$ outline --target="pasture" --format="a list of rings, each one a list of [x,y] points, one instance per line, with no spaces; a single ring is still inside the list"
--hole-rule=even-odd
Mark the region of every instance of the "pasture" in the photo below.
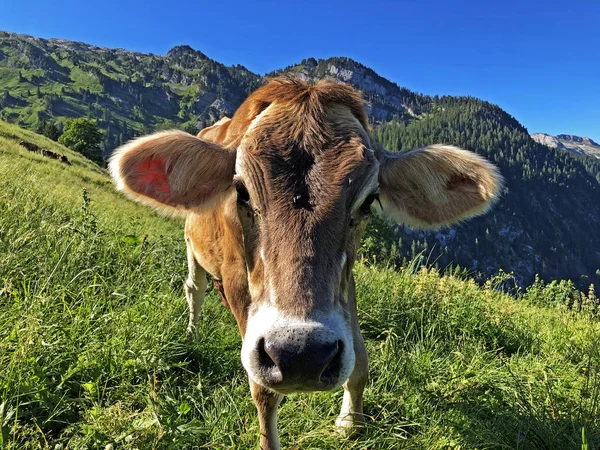
[[[78,155],[36,134],[0,121],[0,449],[172,449],[187,448],[256,449],[258,423],[239,356],[241,344],[237,325],[212,289],[202,309],[197,340],[186,340],[187,311],[182,286],[187,273],[182,222],[162,218],[118,195],[105,171]],[[515,297],[501,292],[494,279],[480,287],[470,279],[412,266],[397,271],[357,263],[355,270],[358,289],[359,316],[370,359],[370,380],[365,393],[366,431],[356,439],[340,438],[333,424],[341,403],[342,392],[288,395],[278,414],[282,447],[293,449],[589,449],[600,448],[600,326],[593,305],[574,311],[547,297],[556,292],[549,286],[538,286]],[[73,167],[30,153],[17,144],[23,139],[68,156]]]

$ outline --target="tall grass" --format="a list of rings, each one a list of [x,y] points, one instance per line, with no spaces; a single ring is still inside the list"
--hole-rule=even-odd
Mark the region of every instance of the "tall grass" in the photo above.
[[[24,151],[14,142],[27,132],[0,123],[0,422],[2,447],[11,449],[198,448],[252,449],[257,447],[258,425],[239,356],[240,338],[234,321],[212,290],[202,310],[197,341],[185,338],[187,317],[182,285],[186,270],[181,224],[160,218],[115,194],[104,172],[60,147],[54,148],[80,163],[67,167]],[[599,448],[600,325],[594,316],[541,301],[543,292],[515,297],[500,292],[492,283],[480,287],[475,282],[425,269],[393,271],[358,264],[356,268],[360,322],[370,355],[370,381],[364,398],[368,424],[364,435],[354,440],[340,439],[333,425],[341,403],[341,392],[288,396],[280,410],[279,424],[283,446],[294,449],[451,449],[566,449]],[[28,140],[44,139],[27,134]]]

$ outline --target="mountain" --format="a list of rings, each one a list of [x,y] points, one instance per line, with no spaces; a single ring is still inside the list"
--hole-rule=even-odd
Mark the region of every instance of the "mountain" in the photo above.
[[[537,142],[549,147],[562,149],[570,151],[580,155],[585,155],[594,157],[600,159],[600,144],[597,143],[590,138],[564,134],[553,136],[543,133],[535,133],[530,136]]]
[[[193,132],[225,115],[231,115],[251,91],[261,84],[262,78],[241,66],[227,67],[188,46],[179,46],[172,49],[164,56],[139,53],[121,49],[109,49],[58,39],[44,39],[0,31],[0,83],[5,89],[0,95],[0,118],[26,127],[35,128],[45,121],[58,121],[60,126],[66,118],[85,116],[96,119],[105,134],[103,148],[107,154],[119,144],[136,135],[143,134],[155,129],[179,126]]]
[[[506,180],[503,196],[490,213],[453,228],[427,232],[397,226],[391,230],[376,220],[371,225],[363,247],[363,257],[402,266],[408,258],[422,256],[423,260],[443,268],[460,266],[482,280],[503,270],[503,276],[521,285],[531,283],[537,273],[545,279],[571,278],[581,287],[600,280],[600,172],[600,160],[538,143],[519,122],[496,105],[471,97],[433,96],[418,94],[380,76],[369,68],[348,58],[308,59],[267,75],[291,74],[312,82],[329,76],[361,90],[366,100],[374,139],[390,151],[403,151],[433,143],[455,144],[480,153],[498,165]],[[95,47],[86,44],[55,39],[42,39],[5,32],[0,34],[0,79],[6,88],[0,99],[0,118],[34,129],[45,121],[63,122],[66,118],[84,115],[96,119],[106,134],[103,145],[107,155],[117,144],[133,136],[168,127],[177,127],[194,132],[224,115],[231,115],[249,93],[264,82],[264,78],[240,66],[227,67],[188,46],[176,46],[164,56]],[[595,144],[573,139],[579,146]],[[557,139],[563,145],[569,139]]]
[[[371,69],[349,58],[330,58],[326,60],[317,60],[313,58],[309,58],[296,65],[292,65],[280,70],[275,71],[267,75],[269,77],[286,74],[296,76],[306,81],[313,82],[326,78],[334,78],[340,82],[350,84],[361,91],[367,102],[367,107],[370,119],[377,121],[382,121],[394,119],[409,120],[422,117],[423,109],[429,101],[424,97],[398,85],[380,76]]]

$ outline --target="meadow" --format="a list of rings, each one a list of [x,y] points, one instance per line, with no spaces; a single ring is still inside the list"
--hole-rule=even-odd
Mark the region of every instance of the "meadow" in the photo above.
[[[240,358],[241,341],[234,319],[211,289],[201,313],[197,339],[186,339],[187,311],[182,287],[186,270],[182,222],[163,218],[117,194],[105,170],[43,137],[0,121],[0,449],[255,449],[258,442],[258,423]],[[501,274],[481,286],[464,275],[454,275],[414,264],[396,270],[358,262],[355,268],[358,291],[359,316],[370,357],[370,379],[365,395],[367,426],[363,435],[355,439],[340,438],[333,423],[341,405],[342,392],[288,395],[278,414],[283,448],[296,449],[600,449],[600,329],[595,292],[577,293],[566,283],[537,283],[528,289],[511,294],[503,292],[508,276]],[[17,144],[21,138],[69,156],[71,167],[29,152]]]

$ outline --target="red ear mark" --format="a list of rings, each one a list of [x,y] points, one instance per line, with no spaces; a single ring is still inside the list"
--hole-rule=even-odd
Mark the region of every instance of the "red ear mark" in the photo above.
[[[165,195],[170,193],[171,189],[168,182],[168,176],[165,169],[165,161],[161,158],[153,157],[138,163],[132,167],[132,171],[135,176],[135,189],[138,193],[145,194],[152,196],[158,195],[159,196]]]

